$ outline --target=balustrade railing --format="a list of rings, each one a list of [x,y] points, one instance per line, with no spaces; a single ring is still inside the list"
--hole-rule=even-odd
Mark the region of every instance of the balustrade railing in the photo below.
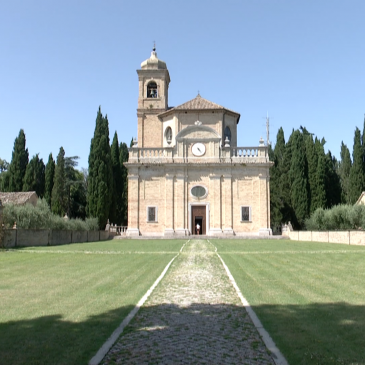
[[[245,158],[254,157],[258,157],[259,155],[259,148],[257,147],[235,147],[231,148],[231,157],[247,157]]]
[[[259,162],[269,162],[268,151],[268,146],[260,146],[258,147],[225,147],[219,150],[219,156],[212,156],[206,155],[202,157],[190,156],[191,157],[178,155],[176,149],[172,148],[139,148],[134,147],[129,149],[129,162],[138,162],[146,160],[149,162],[154,162],[159,163],[163,162],[186,163],[190,160],[193,162],[197,162],[197,158],[202,161],[206,158],[210,159],[215,157],[218,159],[224,159],[225,161],[241,159],[251,161],[252,163]]]
[[[167,156],[167,152],[166,149],[162,148],[142,148],[144,149],[139,149],[139,157],[142,158],[158,158],[165,157]]]

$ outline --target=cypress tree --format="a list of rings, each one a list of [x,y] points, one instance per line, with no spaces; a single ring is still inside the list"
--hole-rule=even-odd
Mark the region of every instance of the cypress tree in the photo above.
[[[272,228],[274,232],[280,227],[281,223],[285,223],[285,198],[283,190],[283,186],[280,181],[281,175],[284,172],[283,165],[285,150],[285,143],[284,132],[282,128],[280,128],[277,134],[275,147],[273,151],[271,146],[269,146],[269,154],[270,160],[274,162],[274,164],[270,170],[270,202],[271,224]]]
[[[28,149],[25,148],[26,143],[26,139],[23,128],[21,129],[18,136],[14,142],[14,146],[12,154],[12,159],[9,168],[9,183],[6,190],[10,192],[18,192],[22,191],[23,187],[23,181],[28,163],[29,157]]]
[[[353,204],[357,201],[364,188],[364,179],[363,156],[363,148],[361,142],[361,135],[360,130],[356,127],[354,139],[353,154],[353,164],[351,168],[349,177],[350,185],[349,193],[350,197],[350,203]]]
[[[127,224],[128,226],[128,173],[127,169],[124,165],[125,162],[128,162],[129,157],[129,153],[128,148],[126,143],[121,143],[119,147],[120,153],[120,157],[119,157],[121,168],[123,185],[122,186],[122,201],[121,210],[122,224],[126,226]]]
[[[307,163],[305,153],[304,139],[302,133],[296,130],[293,134],[292,145],[292,157],[290,170],[291,190],[290,194],[292,207],[295,215],[294,225],[300,228],[303,226],[305,220],[308,216],[309,209],[308,200],[308,182]]]
[[[340,177],[337,171],[337,167],[338,163],[335,157],[332,157],[330,150],[325,156],[325,181],[326,203],[326,208],[330,208],[341,203],[341,194],[342,194]]]
[[[53,158],[52,153],[50,153],[49,158],[47,164],[45,168],[45,192],[44,196],[47,202],[50,207],[52,206],[51,201],[53,185],[54,185],[55,166],[55,162]]]
[[[66,212],[67,200],[66,183],[65,164],[65,152],[62,146],[57,157],[57,162],[55,168],[54,183],[52,191],[52,195],[51,199],[52,203],[52,212],[59,215],[63,216]]]
[[[312,213],[319,207],[318,200],[321,200],[316,196],[319,192],[321,196],[323,194],[318,187],[318,179],[323,179],[323,183],[322,187],[324,187],[324,176],[320,176],[317,171],[319,164],[319,158],[318,154],[316,150],[315,143],[311,135],[307,135],[305,139],[306,155],[308,163],[308,176],[309,192],[308,196],[309,200],[310,213]]]
[[[325,208],[327,204],[326,193],[326,159],[325,155],[320,154],[318,160],[318,162],[316,172],[316,185],[314,186],[315,192],[313,198],[314,198],[312,202],[311,203],[311,208],[315,210],[311,211],[312,214],[316,209],[321,208]]]
[[[30,161],[27,166],[23,184],[23,191],[36,191],[37,195],[41,198],[44,196],[45,184],[45,166],[42,159],[40,159],[37,153]]]
[[[118,139],[117,132],[115,132],[113,140],[111,147],[111,159],[113,175],[113,197],[110,209],[110,215],[109,213],[110,222],[116,224],[120,225],[122,222],[122,203],[123,183],[123,179],[121,165],[119,157],[120,157],[119,144]]]
[[[88,182],[87,205],[87,210],[88,216],[98,217],[99,222],[99,226],[102,230],[107,222],[112,198],[113,186],[111,155],[109,140],[109,129],[107,116],[103,117],[100,106],[97,115],[94,136],[91,141],[89,160],[89,173]]]
[[[339,173],[341,185],[342,193],[341,198],[341,202],[345,204],[349,204],[350,202],[350,173],[352,164],[351,159],[350,152],[347,146],[342,142],[341,145],[341,150],[340,154],[341,160],[339,164]]]

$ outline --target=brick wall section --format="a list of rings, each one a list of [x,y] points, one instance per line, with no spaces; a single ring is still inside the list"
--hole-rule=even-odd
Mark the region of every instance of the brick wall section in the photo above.
[[[365,245],[365,231],[287,231],[283,231],[283,235],[288,237],[294,241],[302,241],[325,242],[342,244],[355,245]]]

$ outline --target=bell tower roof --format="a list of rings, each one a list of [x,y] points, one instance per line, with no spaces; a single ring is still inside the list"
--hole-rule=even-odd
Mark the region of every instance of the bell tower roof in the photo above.
[[[141,63],[141,69],[144,70],[149,70],[147,69],[154,70],[162,70],[167,69],[166,63],[158,58],[157,56],[156,47],[154,46],[153,50],[152,50],[150,58],[146,60]]]

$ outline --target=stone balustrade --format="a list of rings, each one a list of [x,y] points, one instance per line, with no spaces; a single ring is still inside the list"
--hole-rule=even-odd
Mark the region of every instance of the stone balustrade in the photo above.
[[[205,162],[213,162],[214,157],[221,163],[265,163],[269,162],[268,150],[268,146],[261,146],[257,147],[224,147],[219,150],[220,151],[219,156],[212,156],[194,157],[179,156],[174,148],[170,147],[166,148],[143,148],[133,147],[129,149],[129,163],[136,163],[196,163],[200,161]]]

